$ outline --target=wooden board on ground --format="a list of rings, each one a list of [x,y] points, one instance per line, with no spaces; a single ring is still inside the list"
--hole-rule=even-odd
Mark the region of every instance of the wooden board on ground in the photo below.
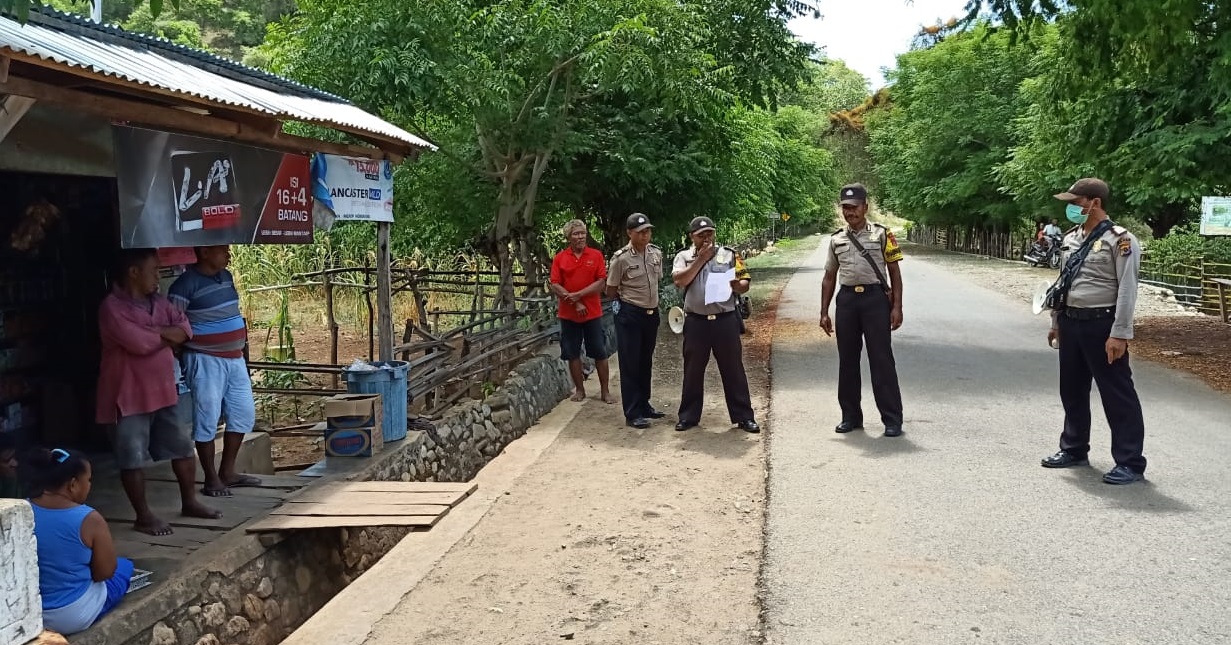
[[[360,516],[338,517],[290,516],[272,516],[247,527],[248,532],[262,532],[300,530],[307,529],[390,526],[432,527],[442,516]]]
[[[288,500],[286,504],[271,512],[271,516],[246,527],[248,532],[276,531],[315,528],[371,526],[432,526],[455,505],[477,490],[477,484],[466,484],[403,482],[337,482],[310,489]]]
[[[287,490],[295,490],[312,483],[299,477],[288,475],[252,475],[261,480],[261,485],[241,488]],[[148,481],[177,482],[168,464],[159,464],[145,470],[145,476]],[[198,485],[203,485],[203,476],[198,472],[195,480]]]
[[[340,504],[330,503],[310,504],[287,504],[271,512],[271,515],[310,516],[331,516],[335,517],[358,516],[438,515],[443,515],[447,513],[450,507],[446,505],[397,505],[352,503]]]

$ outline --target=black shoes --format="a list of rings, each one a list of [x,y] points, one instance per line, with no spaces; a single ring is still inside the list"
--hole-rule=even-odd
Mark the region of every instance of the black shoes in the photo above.
[[[853,422],[844,420],[835,427],[835,432],[840,433],[848,433],[858,429],[862,429],[862,422]]]
[[[1048,468],[1064,468],[1089,465],[1089,461],[1084,455],[1080,456],[1061,450],[1054,454],[1041,460],[1041,466]]]
[[[885,426],[884,437],[900,437],[903,433],[902,429],[900,425],[895,425],[891,426]]]
[[[760,433],[760,427],[755,420],[745,420],[737,423],[736,425],[741,429],[749,433]]]
[[[638,417],[631,419],[626,419],[626,425],[634,428],[641,429],[649,428],[651,424],[649,420],[643,417]]]
[[[666,413],[649,406],[645,415],[646,418],[653,419],[659,419],[665,417]]]
[[[694,422],[686,421],[681,420],[676,424],[674,429],[677,431],[685,431],[698,425],[698,422]]]
[[[1135,472],[1127,466],[1119,465],[1114,468],[1103,476],[1102,479],[1105,483],[1113,485],[1125,485],[1130,484],[1144,480],[1144,474]]]

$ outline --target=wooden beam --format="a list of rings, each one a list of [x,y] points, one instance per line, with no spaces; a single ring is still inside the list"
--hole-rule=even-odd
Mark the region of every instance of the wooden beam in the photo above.
[[[11,59],[8,55],[0,55],[0,82],[6,82],[8,79],[10,69]]]
[[[390,222],[377,222],[377,297],[379,348],[378,356],[381,361],[394,361],[393,340],[394,331],[391,308],[391,283]]]
[[[0,99],[0,141],[4,140],[11,131],[33,105],[35,100],[24,96],[14,95],[8,95]]]
[[[388,152],[374,148],[328,142],[282,133],[270,135],[269,126],[237,122],[132,100],[77,91],[11,76],[6,82],[0,82],[0,93],[16,95],[63,106],[73,110],[97,115],[127,125],[142,126],[200,136],[225,139],[280,151],[301,154],[317,151],[333,154],[392,160],[399,163],[404,156],[399,152]]]

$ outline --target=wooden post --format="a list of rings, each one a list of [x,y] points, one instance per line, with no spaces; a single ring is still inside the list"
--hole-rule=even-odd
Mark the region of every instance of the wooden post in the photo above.
[[[391,285],[390,222],[377,222],[378,239],[377,244],[377,301],[379,344],[379,360],[384,361],[394,360],[393,351],[393,336],[394,332],[392,318]]]
[[[338,361],[339,329],[335,314],[334,301],[334,293],[331,274],[327,269],[322,276],[328,329],[330,334],[330,355],[329,360],[331,365],[336,365]],[[338,374],[332,374],[332,387],[336,390],[339,386],[339,378]]]

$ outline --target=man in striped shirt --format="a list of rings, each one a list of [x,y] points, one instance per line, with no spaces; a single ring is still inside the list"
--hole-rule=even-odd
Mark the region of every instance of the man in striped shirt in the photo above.
[[[184,375],[195,397],[193,436],[205,476],[204,494],[213,497],[231,496],[229,487],[260,485],[259,479],[237,473],[234,466],[245,434],[252,431],[255,424],[255,404],[244,351],[247,341],[246,324],[239,309],[239,297],[227,267],[230,259],[229,246],[196,247],[197,263],[186,270],[170,287],[168,296],[172,303],[184,310],[192,329],[192,338],[184,344],[183,361]],[[219,421],[224,414],[226,418],[222,459],[215,471],[215,438]]]

